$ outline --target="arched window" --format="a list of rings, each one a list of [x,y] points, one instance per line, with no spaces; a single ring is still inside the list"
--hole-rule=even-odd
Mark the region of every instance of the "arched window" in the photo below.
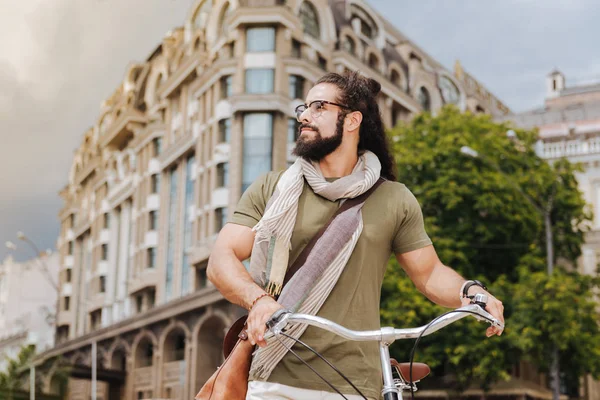
[[[347,36],[345,36],[342,43],[342,48],[349,53],[355,55],[356,53],[356,46],[355,42],[351,37]]]
[[[228,28],[225,22],[226,22],[227,17],[230,15],[231,11],[230,3],[226,3],[228,4],[225,4],[221,11],[220,18],[219,16],[219,21],[220,33],[223,35],[227,34]]]
[[[392,70],[390,75],[390,79],[391,81],[395,86],[402,87],[402,84],[401,77],[397,70],[393,69]]]
[[[303,25],[303,29],[305,33],[315,38],[320,38],[320,29],[317,12],[314,6],[310,2],[304,1],[300,8],[299,14]]]
[[[438,85],[439,85],[445,103],[450,104],[458,104],[460,101],[460,93],[457,87],[451,80],[451,79],[445,76],[440,77]]]
[[[377,56],[373,53],[372,52],[369,56],[368,61],[369,66],[373,69],[375,70],[379,70],[379,60]]]
[[[213,0],[206,0],[197,10],[192,20],[193,25],[194,29],[205,29],[208,19],[208,14],[209,14],[213,4]]]
[[[429,92],[425,87],[421,87],[417,95],[417,99],[419,103],[424,111],[429,111],[431,108],[431,100]]]
[[[356,32],[357,30],[363,35],[370,39],[376,38],[378,33],[377,25],[371,16],[363,9],[353,4],[351,8],[352,17],[351,18],[352,24]]]

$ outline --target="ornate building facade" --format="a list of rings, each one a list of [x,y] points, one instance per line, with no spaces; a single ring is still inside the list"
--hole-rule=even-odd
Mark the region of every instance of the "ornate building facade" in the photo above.
[[[197,0],[183,26],[170,32],[143,63],[130,65],[121,86],[102,105],[98,119],[84,135],[73,161],[67,184],[60,193],[65,203],[60,213],[61,229],[58,244],[61,257],[60,294],[55,347],[40,356],[40,362],[59,356],[74,364],[69,399],[87,398],[92,386],[90,379],[95,365],[98,399],[191,399],[222,360],[221,343],[226,328],[242,311],[228,303],[206,279],[206,267],[211,246],[245,188],[263,172],[285,168],[293,160],[291,153],[298,132],[293,110],[304,98],[313,83],[327,71],[357,70],[382,82],[380,106],[385,124],[389,127],[424,110],[436,111],[449,102],[464,110],[489,113],[499,118],[509,110],[460,68],[450,73],[361,0]],[[97,346],[96,358],[92,353],[92,346]]]
[[[582,248],[582,255],[578,261],[578,268],[581,273],[590,274],[597,273],[600,260],[600,81],[581,85],[567,86],[564,74],[555,69],[546,78],[546,97],[544,106],[527,112],[502,117],[501,120],[510,120],[520,127],[539,130],[539,140],[536,150],[539,156],[551,162],[563,157],[574,163],[582,163],[584,170],[576,175],[580,190],[594,215],[590,231],[586,233],[586,241]],[[581,397],[588,399],[600,400],[600,382],[587,377],[580,385]]]

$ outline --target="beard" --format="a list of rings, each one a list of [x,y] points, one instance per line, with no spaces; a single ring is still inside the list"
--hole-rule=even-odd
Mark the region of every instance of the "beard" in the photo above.
[[[293,149],[292,154],[307,160],[318,162],[336,150],[341,145],[343,137],[343,125],[346,113],[340,113],[337,120],[335,133],[333,137],[324,138],[321,134],[319,128],[313,125],[304,123],[299,126],[298,131],[299,133],[295,148]],[[302,137],[301,132],[305,128],[312,129],[315,133],[314,138],[310,138]]]

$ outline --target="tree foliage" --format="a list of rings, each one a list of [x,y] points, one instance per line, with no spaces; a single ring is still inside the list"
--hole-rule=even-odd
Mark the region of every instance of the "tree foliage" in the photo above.
[[[15,359],[7,358],[7,367],[5,372],[0,372],[0,390],[8,395],[9,400],[14,393],[27,387],[29,380],[30,372],[29,367],[35,355],[35,346],[31,345],[23,346],[17,355]]]
[[[429,363],[436,373],[455,376],[460,389],[477,380],[485,388],[494,381],[508,378],[510,369],[521,359],[530,359],[544,371],[549,351],[557,343],[561,351],[561,366],[577,376],[600,373],[600,357],[591,358],[600,351],[599,315],[592,299],[598,280],[556,268],[554,276],[546,276],[545,236],[543,212],[550,204],[554,238],[555,258],[572,270],[581,252],[586,227],[591,218],[574,176],[581,168],[564,160],[550,164],[536,155],[534,150],[537,136],[535,131],[516,130],[512,138],[507,135],[510,126],[493,122],[489,116],[462,113],[451,107],[443,109],[436,117],[426,113],[415,117],[411,123],[398,126],[389,133],[398,168],[398,177],[416,196],[422,207],[426,228],[442,261],[469,279],[482,279],[505,305],[506,331],[501,337],[486,339],[481,323],[464,320],[426,338],[417,353],[419,359]],[[407,327],[424,324],[446,310],[431,303],[415,289],[396,261],[391,259],[382,294],[382,324]],[[407,359],[411,343],[396,343],[391,352],[398,358]],[[465,145],[477,151],[476,158],[460,151]]]

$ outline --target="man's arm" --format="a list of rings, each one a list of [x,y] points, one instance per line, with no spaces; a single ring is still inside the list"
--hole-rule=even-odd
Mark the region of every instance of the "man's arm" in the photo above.
[[[401,254],[396,254],[396,258],[403,267],[419,291],[435,303],[448,308],[457,308],[464,304],[468,304],[468,299],[460,299],[460,291],[465,279],[452,269],[444,265],[439,259],[433,246],[431,245],[420,249]],[[469,290],[469,294],[480,293],[484,293],[490,296],[485,310],[504,323],[503,310],[503,306],[501,302],[482,288],[473,285]],[[487,329],[487,336],[492,336],[494,333],[500,335],[502,331],[494,326]]]
[[[275,300],[269,297],[263,297],[250,309],[254,301],[266,292],[255,283],[241,261],[247,259],[251,253],[255,234],[250,227],[229,223],[227,223],[220,232],[211,252],[207,268],[207,277],[223,295],[228,300],[250,311],[247,323],[249,339],[252,344],[267,345],[263,338],[267,321],[272,314],[281,307]]]

